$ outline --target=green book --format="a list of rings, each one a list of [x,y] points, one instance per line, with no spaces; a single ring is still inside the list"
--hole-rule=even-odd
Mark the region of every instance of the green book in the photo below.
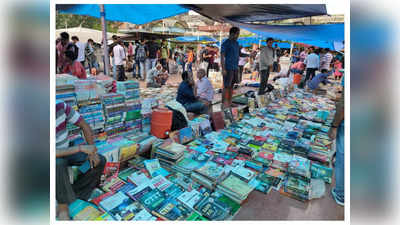
[[[218,200],[224,203],[230,207],[231,209],[231,215],[235,215],[235,214],[240,208],[241,207],[240,204],[239,204],[228,197],[224,195],[222,195],[222,196],[218,198]]]
[[[253,189],[247,183],[243,181],[239,178],[233,175],[229,175],[221,184],[222,186],[231,191],[238,194],[239,196],[243,197],[248,195]]]
[[[207,219],[198,213],[196,212],[194,212],[185,220],[190,221],[208,221]]]

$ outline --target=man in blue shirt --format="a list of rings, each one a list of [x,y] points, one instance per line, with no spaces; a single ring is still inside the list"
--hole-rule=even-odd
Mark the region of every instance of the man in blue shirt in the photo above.
[[[325,84],[330,83],[327,78],[328,76],[332,74],[332,72],[328,72],[326,69],[323,69],[320,73],[313,78],[312,79],[312,80],[307,81],[307,87],[311,90],[312,90],[314,94],[317,92],[320,87],[321,84]]]
[[[294,49],[291,61],[293,64],[297,62],[298,60],[299,62],[299,54],[300,54],[298,49],[296,48],[294,48]]]
[[[233,90],[234,83],[238,83],[238,71],[239,65],[238,67],[240,51],[239,45],[237,40],[241,30],[237,27],[232,27],[229,32],[229,38],[222,43],[221,50],[221,65],[222,69],[223,81],[224,85],[222,95],[222,108],[224,111],[227,118],[231,119],[232,114],[230,109],[232,104],[232,100]]]
[[[314,75],[315,77],[315,72],[319,69],[320,63],[319,55],[315,54],[315,50],[312,48],[309,49],[309,54],[305,60],[304,62],[306,65],[306,76],[305,81],[313,79]]]
[[[194,83],[193,78],[189,75],[187,71],[186,71],[182,73],[182,81],[178,88],[177,96],[176,101],[183,105],[187,112],[191,112],[197,114],[204,114],[208,112],[207,106],[196,98],[193,87],[194,87]]]

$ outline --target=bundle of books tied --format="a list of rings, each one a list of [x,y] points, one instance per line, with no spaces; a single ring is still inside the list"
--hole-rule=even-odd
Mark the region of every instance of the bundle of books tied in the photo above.
[[[223,167],[212,161],[208,161],[205,165],[200,168],[193,171],[191,175],[191,178],[195,181],[203,185],[207,188],[211,190],[215,190],[216,184],[220,182],[223,178],[225,174],[225,171]]]
[[[168,167],[170,167],[174,165],[183,159],[185,150],[186,148],[185,146],[174,142],[170,140],[165,140],[162,144],[158,145],[153,153],[154,158],[157,158],[160,162],[161,165]]]

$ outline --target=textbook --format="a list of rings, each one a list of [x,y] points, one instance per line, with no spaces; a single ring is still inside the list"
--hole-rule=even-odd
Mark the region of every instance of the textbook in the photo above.
[[[118,221],[125,220],[131,220],[134,218],[134,214],[131,209],[130,205],[134,203],[132,199],[131,199],[126,195],[122,192],[120,191],[105,199],[100,202],[100,206],[114,218],[114,219]]]
[[[210,220],[224,220],[228,216],[230,211],[230,207],[223,203],[216,200],[216,199],[209,197],[204,197],[203,199],[198,202],[195,206],[195,209],[201,213],[204,217]]]
[[[100,187],[106,192],[111,192],[109,191],[116,192],[126,183],[124,181],[117,177],[111,177]]]
[[[197,190],[193,190],[191,191],[186,191],[180,195],[177,199],[179,201],[189,208],[192,209],[194,209],[195,204],[199,202],[202,197],[202,196]]]
[[[174,220],[172,221],[179,220],[185,220],[193,211],[175,199],[171,198],[167,198],[161,205],[157,210],[153,211],[153,214],[165,220]]]
[[[154,211],[158,209],[166,198],[164,194],[159,190],[158,189],[154,189],[142,196],[139,201],[143,204],[144,207],[150,211]]]

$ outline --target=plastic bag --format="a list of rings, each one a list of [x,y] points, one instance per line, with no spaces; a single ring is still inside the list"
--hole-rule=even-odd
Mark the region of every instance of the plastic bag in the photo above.
[[[325,194],[326,189],[325,182],[321,179],[311,179],[310,185],[311,187],[311,189],[309,197],[311,199],[315,199],[323,197]]]

